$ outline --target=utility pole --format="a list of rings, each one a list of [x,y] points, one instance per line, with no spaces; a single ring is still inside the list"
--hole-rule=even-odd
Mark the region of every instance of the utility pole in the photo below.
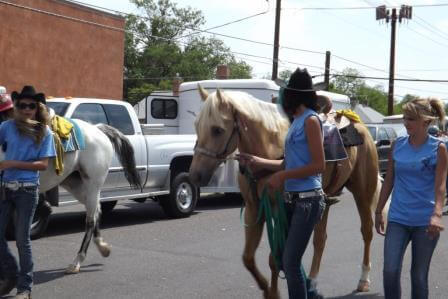
[[[279,48],[279,44],[280,24],[280,20],[281,4],[281,0],[277,0],[276,3],[276,7],[275,26],[274,41],[273,58],[272,79],[273,80],[277,79],[278,71],[278,64]]]
[[[376,7],[376,20],[385,19],[387,23],[391,20],[391,36],[390,57],[389,78],[388,101],[388,115],[393,115],[394,93],[394,87],[395,57],[395,51],[396,29],[396,24],[397,18],[401,24],[402,19],[412,19],[412,6],[402,5],[399,11],[399,15],[397,15],[397,8],[390,9],[386,9],[385,5]]]
[[[326,51],[325,67],[324,78],[325,90],[327,91],[329,90],[330,76],[330,63],[331,53],[330,51]]]

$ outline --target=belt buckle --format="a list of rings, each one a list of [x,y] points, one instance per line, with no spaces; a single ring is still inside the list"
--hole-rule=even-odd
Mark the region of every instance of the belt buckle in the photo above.
[[[17,191],[19,189],[19,185],[20,186],[18,181],[13,181],[8,183],[7,184],[8,188],[13,191]]]

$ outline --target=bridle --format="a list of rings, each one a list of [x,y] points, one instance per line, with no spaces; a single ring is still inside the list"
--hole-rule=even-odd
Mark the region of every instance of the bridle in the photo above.
[[[211,151],[205,148],[200,147],[199,148],[197,140],[194,149],[194,154],[198,153],[217,160],[221,162],[225,161],[228,154],[228,148],[234,136],[236,135],[240,136],[239,128],[237,122],[236,118],[235,117],[234,126],[232,132],[229,138],[226,143],[224,149],[220,152],[219,153]]]

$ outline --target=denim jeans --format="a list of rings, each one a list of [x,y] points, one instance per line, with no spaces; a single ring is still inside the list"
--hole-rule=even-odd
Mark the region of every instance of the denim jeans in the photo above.
[[[400,281],[403,257],[410,241],[412,245],[411,284],[411,299],[424,299],[428,298],[428,276],[431,259],[439,238],[430,239],[426,232],[427,226],[409,226],[393,222],[389,222],[387,228],[384,246],[384,258],[383,279],[385,298],[390,299],[401,298],[401,285]]]
[[[312,233],[316,224],[320,221],[325,205],[323,196],[313,197],[314,198],[304,199],[290,203],[286,203],[286,211],[288,215],[289,226],[289,230],[283,255],[283,268],[287,282],[288,288],[289,298],[294,299],[308,298],[309,292],[307,289],[306,275],[302,266],[302,259]]]
[[[13,279],[18,278],[17,287],[17,292],[31,291],[33,280],[33,264],[31,248],[30,233],[31,225],[38,200],[38,192],[37,187],[20,188],[16,191],[6,189],[6,199],[0,201],[0,259],[2,262],[2,268],[5,278]],[[11,212],[16,211],[15,236],[19,255],[20,267],[20,271],[16,260],[9,249],[5,237],[6,227],[10,218]]]

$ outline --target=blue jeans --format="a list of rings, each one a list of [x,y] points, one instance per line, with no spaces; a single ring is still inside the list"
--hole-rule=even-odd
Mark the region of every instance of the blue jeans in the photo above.
[[[37,187],[20,188],[16,191],[6,189],[6,199],[0,201],[0,259],[2,262],[2,267],[4,278],[13,279],[18,278],[17,287],[17,292],[31,291],[33,280],[33,264],[31,248],[30,233],[31,224],[33,219],[38,200],[38,192]],[[20,264],[20,271],[16,260],[9,249],[5,237],[5,232],[11,213],[15,209],[17,217],[16,216],[15,230],[16,244],[18,249]]]
[[[383,279],[385,298],[390,299],[401,298],[401,285],[400,281],[403,257],[409,242],[412,242],[411,288],[411,299],[424,299],[428,298],[428,276],[431,259],[439,238],[430,239],[426,232],[427,226],[409,226],[393,222],[389,222],[387,228],[384,245],[384,258]]]
[[[306,249],[315,226],[320,220],[325,207],[323,195],[316,198],[304,199],[292,203],[286,204],[286,210],[288,215],[289,225],[289,229],[285,247],[283,254],[283,268],[287,282],[288,288],[289,298],[294,299],[308,298],[308,294],[306,276],[302,266],[302,258]]]

